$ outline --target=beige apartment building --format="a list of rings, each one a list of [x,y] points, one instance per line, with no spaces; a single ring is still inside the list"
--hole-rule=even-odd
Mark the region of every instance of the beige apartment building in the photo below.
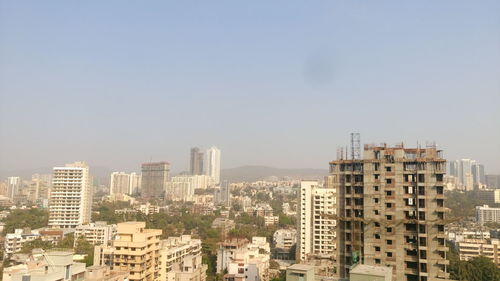
[[[113,270],[124,271],[130,272],[129,280],[156,281],[160,281],[160,238],[162,231],[158,229],[145,229],[145,222],[126,222],[117,224],[117,232],[111,246],[95,246],[94,265],[110,265]]]
[[[104,246],[108,245],[113,238],[116,233],[116,225],[108,225],[107,222],[99,221],[98,222],[92,223],[85,225],[81,225],[76,227],[74,235],[75,239],[74,244],[76,248],[76,246],[80,237],[85,238],[89,242],[94,245],[104,245]]]
[[[365,145],[363,159],[340,159],[330,162],[330,179],[337,191],[338,215],[337,240],[337,270],[341,278],[349,277],[349,267],[354,263],[388,266],[393,267],[393,280],[423,281],[442,280],[448,278],[447,266],[450,262],[446,259],[445,230],[444,178],[446,160],[442,158],[442,152],[434,146],[423,148],[405,148],[401,145],[394,147]]]
[[[192,239],[190,235],[183,235],[179,237],[171,237],[161,241],[160,260],[160,281],[206,281],[206,272],[208,267],[206,264],[202,264],[202,243],[200,239]]]
[[[74,228],[80,225],[89,223],[91,220],[92,192],[91,178],[89,172],[89,168],[87,164],[83,162],[77,162],[70,164],[66,164],[65,167],[53,167],[52,187],[50,192],[49,207],[49,226],[63,228]]]
[[[489,258],[494,263],[498,266],[500,266],[500,241],[497,239],[464,239],[464,241],[458,242],[459,258],[466,261],[476,257],[483,256]]]

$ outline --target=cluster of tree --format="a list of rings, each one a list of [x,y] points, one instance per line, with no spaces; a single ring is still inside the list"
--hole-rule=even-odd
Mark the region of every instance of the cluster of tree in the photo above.
[[[33,249],[37,249],[37,248],[45,250],[54,249],[58,249],[73,250],[76,254],[85,255],[84,261],[88,267],[93,264],[94,250],[94,246],[83,237],[79,237],[75,244],[75,240],[73,234],[69,234],[62,239],[56,246],[49,241],[44,241],[39,238],[32,241],[26,242],[21,249],[21,253],[31,253]]]
[[[452,245],[448,245],[450,250],[448,253],[448,258],[450,261],[449,269],[450,275],[450,279],[454,280],[465,281],[485,281],[500,280],[500,268],[492,262],[489,258],[482,256],[474,258],[468,261],[461,261],[457,252]]]
[[[489,203],[483,199],[479,198],[477,192],[473,191],[468,191],[464,192],[460,191],[451,191],[446,193],[446,205],[450,210],[450,217],[453,218],[471,217],[475,215],[475,207],[487,204]]]
[[[43,209],[33,208],[32,209],[20,210],[12,210],[11,212],[3,221],[5,225],[3,233],[12,233],[15,229],[28,227],[34,229],[43,227],[47,226],[48,222],[48,211]]]

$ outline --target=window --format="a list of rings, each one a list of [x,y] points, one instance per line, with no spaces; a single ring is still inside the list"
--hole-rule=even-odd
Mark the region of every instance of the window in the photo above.
[[[375,263],[378,264],[382,263],[381,262],[381,260],[379,259],[375,259]]]
[[[420,183],[424,183],[425,181],[425,175],[423,174],[418,174],[418,182]]]
[[[374,186],[373,188],[375,192],[378,192],[379,190],[379,186]]]
[[[386,244],[388,245],[392,245],[393,243],[393,241],[391,240],[386,240]]]
[[[418,203],[419,206],[417,207],[421,208],[425,208],[425,199],[419,199],[418,201],[419,205]]]
[[[419,224],[419,232],[422,233],[426,233],[426,226],[425,225]]]
[[[385,168],[386,172],[391,172],[392,170],[393,169],[389,166],[386,166]]]
[[[392,257],[393,255],[393,253],[391,252],[386,252],[386,256],[388,257]]]

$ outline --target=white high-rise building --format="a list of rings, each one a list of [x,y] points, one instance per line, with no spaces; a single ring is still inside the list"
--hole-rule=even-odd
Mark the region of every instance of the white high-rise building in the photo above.
[[[212,148],[208,149],[206,153],[207,157],[207,162],[206,160],[207,167],[206,174],[214,179],[214,182],[217,186],[220,182],[220,175],[221,151],[216,147],[210,147]]]
[[[171,182],[167,183],[166,193],[166,197],[168,200],[189,202],[194,200],[194,191],[195,187],[193,181],[194,177],[188,175],[182,176],[184,175],[178,175],[180,176],[175,176],[171,178]]]
[[[130,174],[130,183],[129,194],[135,194],[139,192],[141,187],[141,174],[138,174],[134,172]]]
[[[122,172],[114,172],[111,174],[110,185],[110,194],[130,194],[130,182],[131,178],[129,174]]]
[[[319,186],[317,181],[302,181],[300,191],[300,206],[299,223],[300,227],[299,236],[299,240],[297,248],[298,260],[305,261],[315,257],[324,258],[330,258],[335,255],[336,247],[335,239],[336,235],[335,231],[336,221],[333,217],[336,213],[336,189],[334,188]]]
[[[66,164],[65,167],[53,167],[53,179],[49,203],[49,226],[53,227],[68,228],[74,228],[80,225],[89,223],[91,219],[92,191],[91,179],[88,165],[84,162],[77,162],[70,164]]]
[[[16,194],[18,194],[21,188],[22,182],[20,177],[8,177],[7,182],[7,194],[10,199],[13,199]]]

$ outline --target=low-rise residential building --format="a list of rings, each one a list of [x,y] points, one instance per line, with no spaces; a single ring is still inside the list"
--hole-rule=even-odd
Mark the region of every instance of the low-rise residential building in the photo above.
[[[102,222],[98,222],[92,223],[85,225],[81,225],[76,227],[74,236],[75,238],[75,248],[78,240],[81,237],[85,239],[89,242],[94,245],[108,245],[113,238],[116,233],[116,225],[108,225],[107,222]]]
[[[241,249],[245,248],[250,242],[246,239],[241,239],[236,238],[232,239],[228,239],[223,241],[218,244],[219,248],[217,254],[217,273],[221,273],[225,270],[232,259],[235,251]]]
[[[257,204],[253,211],[255,216],[265,217],[268,216],[273,216],[273,209],[269,204],[265,203],[259,203],[261,204]]]
[[[229,281],[234,281],[238,280],[243,281],[269,281],[270,246],[265,237],[252,237],[252,243],[248,243],[248,240],[232,240],[226,241],[220,244],[217,260],[217,268],[219,273],[227,269],[227,274],[224,275],[224,280]]]
[[[111,246],[96,246],[94,256],[94,265],[105,265],[109,264],[113,270],[126,271],[130,272],[129,280],[139,280],[143,281],[150,280],[158,280],[160,275],[160,237],[163,231],[159,229],[145,229],[145,222],[126,222],[117,224],[117,232],[115,237],[111,242]]]
[[[228,235],[231,230],[235,228],[235,222],[232,220],[225,218],[216,218],[212,223],[211,227],[214,229],[219,229],[221,232],[221,236],[224,238]]]
[[[128,272],[122,271],[116,271],[110,270],[109,266],[105,266],[95,265],[96,266],[91,266],[86,268],[85,279],[85,281],[128,281],[129,276]]]
[[[286,271],[286,281],[314,281],[315,279],[315,275],[314,266],[310,265],[299,264],[296,264],[289,266]]]
[[[41,240],[50,242],[54,245],[56,245],[64,238],[65,232],[63,229],[58,229],[47,228],[43,229],[40,229],[36,231],[39,233]]]
[[[267,226],[278,224],[279,220],[279,217],[277,216],[265,216],[264,219],[264,225]]]
[[[47,252],[38,257],[34,257],[29,261],[25,263],[5,268],[3,272],[3,281],[23,281],[27,280],[38,281],[56,281],[65,280],[78,281],[85,280],[85,263],[77,263],[73,262],[73,253],[71,252],[53,251],[55,252]]]
[[[278,229],[273,235],[273,244],[275,248],[288,249],[292,248],[296,243],[297,241],[297,233],[296,229]]]
[[[285,215],[290,216],[295,216],[297,215],[296,211],[294,211],[288,202],[286,202],[282,204],[282,211]]]
[[[4,248],[4,257],[8,257],[16,253],[20,252],[22,248],[25,243],[40,238],[40,234],[38,232],[32,231],[28,228],[23,229],[15,229],[13,233],[8,233],[5,235]]]
[[[204,203],[198,204],[196,203],[192,205],[191,211],[192,213],[202,215],[213,215],[215,210],[216,210],[214,203]]]
[[[201,244],[202,244],[200,239],[192,239],[190,235],[185,235],[178,237],[171,237],[161,241],[160,260],[160,281],[206,281],[206,271],[208,267],[206,264],[202,264]]]
[[[500,241],[497,239],[465,239],[464,241],[457,243],[459,254],[460,260],[464,260],[466,261],[476,257],[484,256],[492,260],[496,264],[500,267],[500,253],[499,249],[500,245]]]
[[[160,207],[152,204],[148,202],[144,204],[141,204],[135,207],[136,210],[146,215],[155,214],[160,212]]]
[[[488,205],[485,205],[481,206],[476,206],[476,218],[477,222],[481,224],[486,223],[499,223],[500,221],[500,208],[494,208],[488,206]]]

